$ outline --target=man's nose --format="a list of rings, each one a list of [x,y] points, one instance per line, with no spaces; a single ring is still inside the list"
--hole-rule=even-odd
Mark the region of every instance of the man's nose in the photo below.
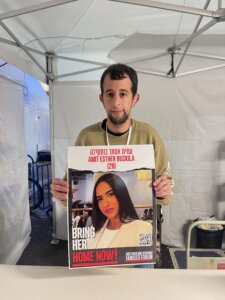
[[[119,105],[121,101],[119,93],[118,95],[116,92],[113,98],[114,105]]]

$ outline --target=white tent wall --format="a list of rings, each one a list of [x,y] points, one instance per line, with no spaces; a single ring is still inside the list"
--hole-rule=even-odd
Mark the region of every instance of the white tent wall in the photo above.
[[[11,65],[0,60],[0,103],[1,107],[0,116],[0,177],[1,181],[0,194],[0,263],[4,263],[15,264],[20,257],[23,251],[30,239],[31,226],[30,221],[28,193],[28,183],[27,162],[27,154],[30,154],[35,161],[37,157],[37,150],[50,150],[50,133],[49,104],[48,97],[38,81],[29,75]]]
[[[159,77],[139,73],[139,90],[141,97],[133,112],[133,117],[152,124],[160,133],[166,146],[170,160],[173,174],[176,183],[172,203],[168,206],[163,208],[164,220],[162,232],[162,242],[169,245],[181,247],[185,245],[186,231],[186,226],[197,217],[205,217],[213,214],[223,219],[225,215],[225,145],[225,135],[224,131],[225,125],[225,70],[221,69],[174,79]],[[53,85],[53,102],[55,173],[56,177],[61,177],[65,174],[67,155],[67,145],[73,145],[78,132],[84,127],[103,119],[105,115],[98,98],[99,82],[58,82]],[[56,203],[56,236],[66,239],[66,208]]]
[[[0,104],[1,108],[0,113],[0,182],[1,180],[0,190],[0,263],[13,264],[17,262],[23,251],[29,241],[29,236],[31,228],[30,223],[27,180],[27,162],[25,146],[24,127],[23,92],[22,86],[11,82],[4,78],[0,78],[0,92],[1,90]]]
[[[24,113],[26,153],[32,156],[35,161],[37,157],[37,150],[50,150],[50,130],[49,107],[49,98],[38,80],[26,73],[12,65],[7,63],[0,59],[0,75],[1,75],[11,81],[20,84],[22,88],[23,93]]]
[[[170,159],[173,174],[176,184],[172,202],[168,207],[164,208],[164,221],[162,233],[162,241],[168,245],[179,246],[184,246],[186,242],[186,226],[193,220],[198,217],[206,217],[214,214],[220,218],[225,218],[225,196],[224,192],[225,174],[225,159],[224,146],[225,135],[224,131],[225,125],[225,101],[224,103],[225,94],[224,81],[225,69],[195,74],[188,76],[175,79],[161,78],[150,76],[142,76],[140,82],[140,89],[143,93],[145,102],[136,107],[135,116],[143,119],[151,123],[159,130],[165,143]]]
[[[43,150],[50,150],[50,130],[49,111],[47,111],[28,106],[24,106],[25,122],[25,126],[26,146],[26,150],[27,154],[31,155],[34,160],[35,162],[37,158],[37,152]]]
[[[35,162],[37,158],[37,152],[43,150],[50,150],[50,129],[49,106],[49,100],[48,96],[41,86],[41,84],[36,79],[32,77],[25,73],[24,103],[25,125],[25,130],[26,144],[27,154],[31,155]]]
[[[53,114],[54,138],[53,136],[55,155],[55,175],[61,177],[65,175],[67,163],[67,147],[74,144],[76,136],[78,135],[81,129],[105,117],[104,109],[101,106],[100,100],[98,100],[99,88],[99,81],[84,81],[82,82],[55,82],[53,85]]]

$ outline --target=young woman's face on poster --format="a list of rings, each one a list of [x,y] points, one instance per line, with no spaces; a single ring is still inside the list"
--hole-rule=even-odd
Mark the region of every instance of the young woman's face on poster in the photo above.
[[[107,182],[103,181],[104,182],[100,182],[96,188],[96,197],[98,205],[99,208],[102,213],[103,214],[109,219],[114,219],[119,217],[119,203],[116,196],[115,195],[113,190],[109,184]]]

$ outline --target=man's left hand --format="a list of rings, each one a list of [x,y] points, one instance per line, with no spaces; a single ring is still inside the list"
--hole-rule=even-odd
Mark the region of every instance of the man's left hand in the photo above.
[[[161,175],[163,176],[159,176],[153,183],[153,185],[155,193],[156,198],[165,198],[171,195],[172,194],[171,181],[166,175]]]

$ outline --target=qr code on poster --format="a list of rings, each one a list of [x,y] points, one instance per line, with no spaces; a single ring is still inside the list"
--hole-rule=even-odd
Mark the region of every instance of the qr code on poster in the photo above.
[[[142,233],[144,234],[140,234],[139,237],[139,245],[142,246],[151,246],[152,244],[152,235],[149,233]]]

